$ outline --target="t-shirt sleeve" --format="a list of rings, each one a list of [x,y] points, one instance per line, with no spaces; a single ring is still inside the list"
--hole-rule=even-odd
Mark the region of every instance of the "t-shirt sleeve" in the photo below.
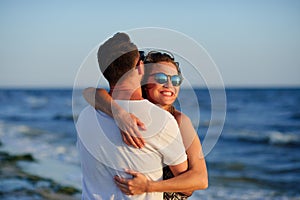
[[[159,142],[161,146],[160,151],[163,156],[163,163],[167,165],[175,165],[179,164],[183,162],[187,159],[187,157],[182,139],[177,123],[174,118],[169,118],[171,119],[167,122],[165,127],[162,133],[159,138]]]

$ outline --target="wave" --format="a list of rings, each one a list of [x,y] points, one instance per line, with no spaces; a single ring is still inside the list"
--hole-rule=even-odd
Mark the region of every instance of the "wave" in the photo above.
[[[300,120],[300,112],[296,113],[295,113],[291,115],[290,119],[295,120]]]
[[[233,139],[237,139],[243,141],[258,143],[265,143],[273,145],[299,145],[300,143],[300,134],[294,133],[289,133],[287,132],[285,133],[277,131],[262,132],[242,131],[241,132],[235,133],[230,133],[226,138],[226,134],[224,138]]]
[[[26,115],[22,114],[20,115],[15,115],[5,116],[1,116],[1,120],[2,119],[6,121],[12,121],[17,122],[26,121],[24,122],[29,121],[36,121],[49,120],[49,117],[34,115]]]
[[[269,136],[268,138],[270,143],[273,144],[300,144],[300,135],[298,134],[299,135],[292,133],[286,133],[276,132],[272,132]]]
[[[36,162],[26,162],[22,165],[19,166],[28,173],[53,180],[66,185],[71,185],[79,189],[80,189],[80,172],[80,168],[77,150],[75,147],[74,143],[70,143],[62,142],[62,136],[56,133],[31,127],[26,125],[22,125],[12,124],[0,121],[0,138],[1,142],[0,151],[16,157],[13,159],[24,159],[24,158],[33,160]],[[69,170],[71,175],[65,172]],[[49,171],[53,171],[51,175],[49,175]]]
[[[7,115],[0,115],[1,119],[6,120],[4,121],[19,122],[25,121],[23,122],[32,121],[46,121],[51,120],[68,121],[73,121],[74,117],[77,118],[77,116],[72,117],[74,116],[71,114],[54,114],[50,113],[38,114],[32,115],[34,114],[25,114],[19,113],[21,114]]]
[[[29,104],[30,107],[33,108],[41,108],[47,105],[48,101],[48,98],[44,97],[29,96],[25,98],[26,103]]]
[[[54,120],[60,120],[69,121],[73,121],[73,119],[74,119],[72,114],[59,114],[55,115],[51,118]],[[77,117],[75,116],[74,116],[75,118]]]
[[[51,131],[35,128],[25,125],[21,125],[5,123],[0,121],[0,136],[2,145],[1,146],[1,150],[11,153],[16,154],[22,154],[27,153],[33,155],[36,159],[47,158],[51,158],[67,162],[78,162],[76,157],[77,151],[73,143],[64,143],[62,139],[62,135]],[[51,149],[51,151],[48,150]]]

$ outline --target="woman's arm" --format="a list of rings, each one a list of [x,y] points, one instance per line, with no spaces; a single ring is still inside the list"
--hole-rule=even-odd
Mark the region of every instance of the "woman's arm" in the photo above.
[[[145,176],[139,173],[130,171],[128,173],[133,175],[133,179],[125,179],[118,177],[115,178],[116,182],[120,188],[121,183],[123,188],[125,184],[128,191],[132,194],[140,194],[146,192],[183,192],[187,194],[191,194],[194,190],[206,189],[208,186],[208,181],[206,165],[205,160],[203,155],[200,141],[195,131],[189,118],[185,115],[181,115],[179,120],[180,122],[180,128],[184,143],[188,145],[187,150],[188,161],[189,167],[187,171],[176,176],[170,179],[158,181],[152,181],[148,180]],[[192,136],[193,138],[192,142],[187,141],[187,138],[189,141]],[[169,166],[171,170],[172,170],[172,166]]]
[[[146,144],[140,133],[138,126],[142,129],[145,129],[144,124],[136,117],[134,115],[127,112],[114,101],[105,89],[88,87],[90,88],[84,89],[83,94],[84,97],[87,102],[96,109],[101,111],[105,113],[114,118],[118,125],[120,129],[123,140],[127,145],[131,145],[137,148],[141,148]]]
[[[117,114],[123,111],[123,109],[114,101],[113,101],[111,97],[106,90],[101,88],[96,88],[90,87],[83,90],[83,96],[88,103],[95,108],[95,109],[100,110],[110,116],[113,117],[113,113],[112,108],[117,112],[113,112]]]
[[[205,159],[203,154],[200,140],[197,134],[189,117],[179,111],[175,111],[175,117],[179,125],[188,158],[189,166],[189,170],[183,174],[175,180],[182,184],[186,185],[181,192],[190,191],[191,193],[195,190],[207,189],[208,185],[208,177]],[[182,179],[186,179],[185,181],[181,182],[180,178]],[[173,180],[170,180],[172,185]]]
[[[193,191],[206,189],[208,186],[208,181],[206,165],[204,157],[199,153],[200,141],[196,136],[190,147],[187,151],[189,168],[186,172],[174,177],[174,178],[169,179],[157,182],[150,182],[148,187],[150,191],[155,191],[160,192],[164,191],[173,192],[182,192],[186,194],[191,195]],[[173,169],[170,167],[171,171]]]

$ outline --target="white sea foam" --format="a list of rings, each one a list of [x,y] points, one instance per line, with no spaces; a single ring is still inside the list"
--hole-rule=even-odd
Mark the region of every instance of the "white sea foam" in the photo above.
[[[38,162],[25,162],[23,161],[18,163],[18,164],[25,172],[39,176],[44,178],[48,178],[57,182],[58,183],[69,186],[72,186],[78,189],[81,189],[81,171],[79,167],[75,165],[59,161],[60,160],[46,158],[46,159],[39,160]]]
[[[189,199],[192,200],[199,200],[197,199],[206,200],[216,200],[214,199],[230,200],[234,199],[235,200],[261,200],[259,199],[268,200],[275,200],[290,199],[294,199],[283,194],[277,194],[273,191],[268,189],[257,188],[241,188],[242,186],[234,188],[235,187],[228,187],[224,185],[220,186],[216,185],[214,185],[207,188],[209,189],[196,191],[193,194]],[[296,199],[298,198],[293,198]]]
[[[0,148],[1,150],[15,155],[24,154],[31,154],[37,162],[19,162],[18,164],[28,173],[51,179],[61,184],[69,185],[80,189],[81,177],[81,173],[77,151],[75,145],[65,144],[61,144],[54,142],[56,137],[60,137],[53,133],[49,133],[34,129],[28,126],[7,124],[0,121],[0,131],[1,141],[3,144]],[[44,133],[32,138],[28,133],[34,131]]]
[[[295,143],[296,144],[300,143],[300,134],[290,133],[283,133],[275,131],[274,132],[270,132],[269,137],[269,142],[273,144],[291,144]]]
[[[289,132],[269,131],[262,132],[258,131],[257,132],[253,131],[235,131],[237,132],[224,133],[225,137],[235,139],[239,139],[252,142],[262,142],[277,145],[279,145],[300,144],[300,133],[293,132]]]
[[[28,96],[25,99],[25,100],[31,107],[32,108],[39,108],[45,106],[48,102],[48,98],[44,97]]]

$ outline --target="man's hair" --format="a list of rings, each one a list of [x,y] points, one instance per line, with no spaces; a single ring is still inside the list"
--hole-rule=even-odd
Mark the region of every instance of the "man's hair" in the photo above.
[[[103,44],[99,48],[97,56],[98,56],[98,63],[101,71],[110,84],[111,85],[115,85],[122,76],[127,72],[136,66],[136,60],[139,55],[137,47],[134,43],[132,43],[128,35],[124,33],[116,33],[113,37],[109,39]]]

